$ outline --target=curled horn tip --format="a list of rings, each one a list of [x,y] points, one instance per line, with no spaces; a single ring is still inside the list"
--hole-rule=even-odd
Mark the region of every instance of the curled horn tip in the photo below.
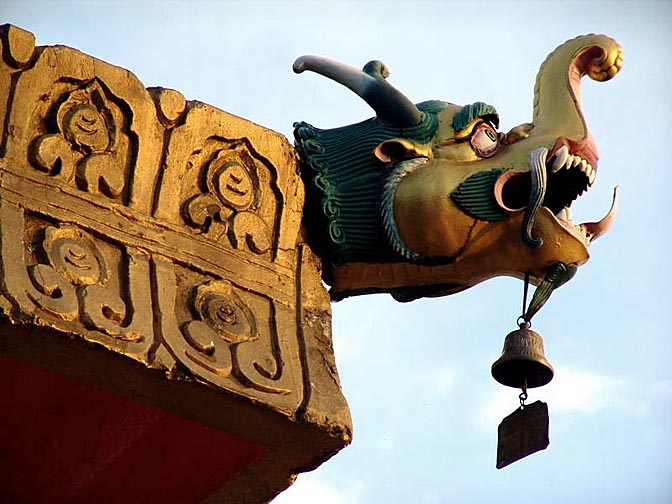
[[[305,70],[306,56],[301,56],[295,60],[292,67],[294,72],[298,74],[303,72]]]
[[[390,68],[383,62],[379,60],[372,60],[367,63],[363,68],[363,72],[375,78],[379,78],[386,79],[390,74]]]

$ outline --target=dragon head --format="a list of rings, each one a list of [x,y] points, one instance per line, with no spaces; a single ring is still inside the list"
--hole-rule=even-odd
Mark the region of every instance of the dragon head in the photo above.
[[[622,66],[622,50],[614,40],[602,35],[586,35],[566,42],[553,51],[541,66],[535,84],[533,122],[516,126],[507,133],[498,132],[499,116],[493,106],[480,102],[462,106],[436,100],[415,105],[386,81],[389,71],[381,61],[371,61],[361,71],[324,58],[305,56],[295,61],[294,71],[312,70],[348,86],[375,109],[377,116],[362,123],[324,131],[305,123],[294,124],[297,147],[303,159],[302,173],[307,189],[305,218],[308,240],[323,260],[325,276],[334,300],[359,293],[390,292],[399,300],[454,293],[498,275],[528,276],[537,284],[554,264],[579,266],[589,258],[588,245],[607,230],[613,221],[616,204],[616,190],[609,213],[598,222],[574,225],[570,212],[571,204],[594,184],[598,166],[598,152],[580,107],[580,79],[585,75],[600,81],[611,79]]]

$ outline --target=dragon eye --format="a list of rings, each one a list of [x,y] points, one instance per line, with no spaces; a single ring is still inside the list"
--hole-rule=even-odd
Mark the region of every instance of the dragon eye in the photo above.
[[[495,154],[499,146],[499,141],[497,131],[489,124],[482,121],[474,130],[471,135],[470,142],[476,153],[480,156],[485,158],[490,157]]]

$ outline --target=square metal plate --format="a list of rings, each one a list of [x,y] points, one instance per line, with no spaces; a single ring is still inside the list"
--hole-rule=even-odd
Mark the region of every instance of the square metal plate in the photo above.
[[[515,411],[503,419],[498,428],[497,470],[502,468],[533,453],[546,449],[549,444],[549,422],[548,407],[546,403],[539,401],[533,403]]]

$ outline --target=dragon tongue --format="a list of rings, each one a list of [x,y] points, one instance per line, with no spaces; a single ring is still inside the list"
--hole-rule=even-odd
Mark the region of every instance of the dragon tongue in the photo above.
[[[614,189],[611,207],[609,211],[600,221],[580,224],[578,227],[586,236],[589,242],[591,242],[598,238],[609,230],[614,221],[617,207],[618,185]]]

